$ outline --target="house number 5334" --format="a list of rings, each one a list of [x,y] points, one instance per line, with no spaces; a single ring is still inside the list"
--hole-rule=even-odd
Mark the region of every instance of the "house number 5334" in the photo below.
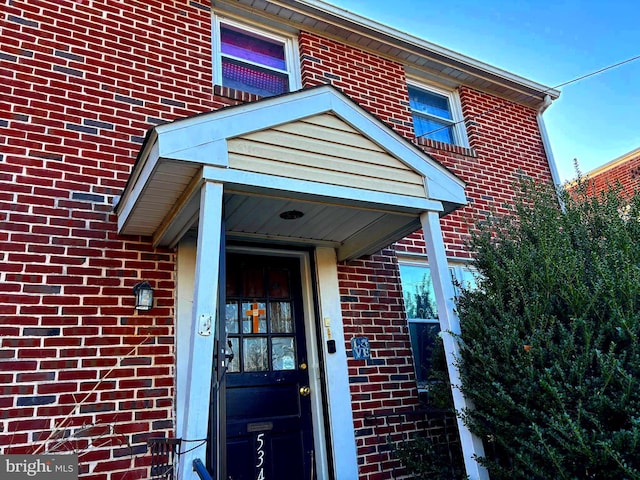
[[[264,469],[264,459],[265,455],[264,446],[264,433],[259,433],[256,438],[256,462],[257,476],[256,480],[265,480]]]

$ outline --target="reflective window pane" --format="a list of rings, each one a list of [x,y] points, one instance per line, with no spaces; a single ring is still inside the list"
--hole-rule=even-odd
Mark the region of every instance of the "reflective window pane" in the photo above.
[[[233,354],[233,359],[227,360],[228,364],[228,372],[240,372],[240,360],[239,339],[232,337],[227,340],[231,343],[231,346],[227,345],[225,354]]]
[[[295,345],[293,337],[272,337],[272,350],[271,354],[272,360],[273,370],[293,370],[296,368]]]
[[[243,308],[243,312],[242,333],[267,333],[266,320],[266,304],[263,302],[248,303],[246,302],[242,304]]]
[[[289,78],[287,74],[274,71],[236,61],[228,58],[222,58],[222,69],[223,85],[227,87],[241,90],[247,92],[266,97],[288,92],[289,90]]]
[[[293,324],[291,302],[270,302],[269,307],[270,311],[271,333],[293,333]]]
[[[267,371],[269,367],[267,345],[267,338],[243,338],[243,370],[246,372],[263,371]]]
[[[429,267],[423,266],[401,264],[399,267],[403,294],[406,312],[408,318],[423,319],[434,319],[438,317],[436,301]]]
[[[414,122],[414,128],[416,137],[423,137],[451,144],[455,143],[454,140],[453,127],[448,124],[426,117],[414,114],[413,118]]]
[[[285,53],[284,44],[249,32],[245,32],[229,26],[221,26],[220,30],[221,34],[221,47],[222,53],[262,65],[282,70],[286,69]]]
[[[234,302],[226,303],[225,314],[225,327],[227,333],[235,334],[239,333],[239,323],[238,308],[238,304]]]
[[[428,91],[419,89],[409,86],[408,88],[409,92],[410,106],[412,110],[439,117],[445,119],[452,120],[452,116],[449,103],[449,99],[443,95]]]
[[[444,355],[442,343],[438,338],[440,328],[438,323],[424,323],[410,322],[409,327],[411,344],[414,358],[417,381],[419,385],[423,385],[434,378],[435,370],[441,370],[447,365],[440,359],[436,358],[439,354],[442,358]]]

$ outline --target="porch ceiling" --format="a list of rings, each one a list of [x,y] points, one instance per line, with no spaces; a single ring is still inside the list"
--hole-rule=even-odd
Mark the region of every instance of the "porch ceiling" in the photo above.
[[[336,247],[340,260],[372,253],[420,228],[419,214],[426,211],[449,212],[465,202],[463,183],[440,165],[332,87],[323,86],[192,117],[154,128],[150,131],[123,193],[116,206],[119,234],[152,236],[156,245],[174,246],[188,230],[197,228],[200,208],[200,189],[205,181],[224,184],[224,214],[227,238]],[[302,212],[298,219],[282,219],[281,214],[292,211]]]

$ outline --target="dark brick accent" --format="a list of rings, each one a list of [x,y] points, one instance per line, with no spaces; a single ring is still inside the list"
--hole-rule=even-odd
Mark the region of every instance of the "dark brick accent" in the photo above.
[[[9,21],[36,28],[39,28],[40,26],[39,22],[37,22],[25,19],[26,18],[18,17],[13,15],[9,15],[8,18]]]
[[[94,127],[111,130],[114,130],[114,124],[90,119],[86,119],[83,121],[84,125]]]
[[[172,100],[173,99],[162,98],[161,101],[162,104],[168,105],[176,107],[185,108],[186,104],[183,102]]]
[[[60,294],[62,286],[57,285],[25,285],[22,290],[26,293],[54,294]]]
[[[10,55],[5,53],[0,52],[0,60],[3,60],[11,62],[16,62],[18,58],[18,57],[14,55]]]
[[[358,302],[358,297],[354,296],[341,296],[340,299],[341,302],[345,303],[349,303]]]
[[[210,7],[206,5],[200,4],[196,2],[190,0],[189,5],[195,8],[200,9],[204,11],[208,12],[210,11]]]
[[[125,102],[133,105],[142,106],[144,105],[144,102],[141,100],[116,94],[115,96],[115,100]]]
[[[76,200],[96,202],[99,203],[104,203],[105,199],[103,195],[90,194],[79,192],[74,192],[72,195],[72,199]]]
[[[53,55],[60,57],[79,62],[83,62],[85,61],[85,57],[80,55],[70,53],[65,51],[59,50],[55,50]]]
[[[74,124],[68,123],[65,125],[68,130],[78,131],[79,132],[93,134],[97,134],[97,130],[98,129]]]
[[[52,70],[58,72],[73,76],[82,77],[85,75],[82,71],[75,69],[58,65],[54,65]]]
[[[17,398],[17,406],[30,406],[45,405],[55,403],[56,399],[56,395],[49,395],[45,396],[21,397]]]
[[[23,336],[58,336],[62,333],[60,328],[25,328],[23,332]]]

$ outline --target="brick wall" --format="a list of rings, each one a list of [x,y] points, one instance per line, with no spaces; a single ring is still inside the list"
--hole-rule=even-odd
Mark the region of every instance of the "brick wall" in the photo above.
[[[418,398],[411,353],[408,326],[404,312],[396,259],[393,250],[387,249],[375,255],[341,265],[339,269],[339,281],[345,337],[347,341],[349,375],[360,475],[362,479],[391,478],[380,473],[399,469],[399,464],[392,455],[390,442],[398,442],[417,429],[414,423],[398,423],[391,425],[379,425],[368,417],[379,413],[397,410],[410,410],[418,407]],[[369,337],[372,357],[368,360],[354,360],[351,350],[350,338],[362,336]]]
[[[148,478],[145,440],[151,432],[168,435],[173,429],[174,361],[174,252],[152,248],[148,239],[118,237],[112,207],[113,197],[122,191],[146,130],[155,124],[221,106],[212,95],[209,1],[200,1],[15,0],[3,6],[1,30],[0,187],[0,446],[4,453],[78,451],[83,479],[106,480]],[[155,290],[158,305],[145,316],[134,313],[132,287],[140,280],[149,281]]]
[[[404,68],[400,63],[394,62],[335,41],[302,31],[299,36],[299,45],[301,57],[301,70],[303,86],[307,87],[323,84],[332,84],[399,133],[409,138],[413,137],[413,125],[408,107],[409,103]]]
[[[615,163],[610,167],[585,175],[588,179],[590,191],[597,192],[601,192],[606,190],[610,187],[615,187],[619,185],[622,189],[625,196],[630,197],[635,190],[640,190],[640,152]]]

